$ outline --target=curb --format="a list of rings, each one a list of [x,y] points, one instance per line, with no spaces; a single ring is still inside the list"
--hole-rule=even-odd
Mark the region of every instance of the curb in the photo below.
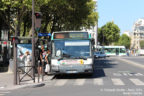
[[[36,84],[21,85],[15,85],[15,86],[10,88],[6,88],[0,89],[1,90],[14,90],[19,89],[30,88],[34,88],[41,87],[45,86],[45,83],[38,83]]]
[[[38,83],[38,84],[26,85],[22,86],[21,89],[26,88],[34,88],[41,87],[45,86],[45,83]]]

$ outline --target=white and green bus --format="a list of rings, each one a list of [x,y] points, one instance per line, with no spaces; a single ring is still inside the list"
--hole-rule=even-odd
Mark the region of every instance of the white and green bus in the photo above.
[[[52,38],[51,45],[52,43],[52,49],[51,66],[51,72],[57,74],[72,74],[85,73],[92,74],[93,72],[94,57],[93,54],[93,46],[92,41],[88,33],[89,32],[73,31],[62,31],[58,32],[53,32],[51,39]]]
[[[100,51],[104,51],[107,57],[108,56],[126,56],[127,54],[126,55],[126,50],[125,46],[97,46],[97,49]]]

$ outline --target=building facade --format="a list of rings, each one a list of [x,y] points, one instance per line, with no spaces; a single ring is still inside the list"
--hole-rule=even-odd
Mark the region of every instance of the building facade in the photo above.
[[[98,21],[95,25],[96,26],[92,26],[88,29],[83,28],[82,32],[83,31],[87,31],[90,32],[88,33],[92,35],[91,36],[95,41],[95,47],[98,43],[98,23],[97,25]],[[98,3],[96,2],[99,0],[93,0],[95,3],[95,7],[93,11],[96,12],[97,12]]]
[[[133,49],[137,50],[141,49],[140,42],[142,40],[144,40],[144,18],[141,18],[139,19],[135,22],[133,26],[133,30],[131,38],[131,49]]]

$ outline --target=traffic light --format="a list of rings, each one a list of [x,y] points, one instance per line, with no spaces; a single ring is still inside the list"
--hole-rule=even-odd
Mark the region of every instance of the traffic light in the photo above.
[[[41,12],[36,12],[35,15],[36,19],[41,19],[42,17],[42,16]]]
[[[12,37],[12,43],[14,43],[18,44],[19,42],[19,41],[18,37]]]
[[[42,13],[40,12],[36,12],[35,15],[35,30],[38,32],[40,29],[41,25]]]

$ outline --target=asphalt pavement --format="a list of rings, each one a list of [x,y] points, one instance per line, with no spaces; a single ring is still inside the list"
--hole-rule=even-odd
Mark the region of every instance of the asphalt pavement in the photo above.
[[[144,56],[134,56],[130,57],[121,57],[121,58],[132,61],[133,62],[139,63],[144,65]]]
[[[54,76],[53,79],[48,82],[45,82],[45,86],[37,88],[30,88],[20,89],[6,92],[1,96],[41,96],[39,95],[44,96],[144,96],[144,69],[139,67],[140,66],[134,65],[128,62],[129,61],[133,62],[132,60],[134,60],[134,62],[135,64],[139,63],[137,64],[143,65],[143,62],[139,62],[138,58],[132,59],[135,57],[110,57],[105,59],[104,58],[98,59],[95,60],[95,69],[94,74],[93,76],[83,75],[68,75]],[[142,56],[140,60],[143,59]]]

